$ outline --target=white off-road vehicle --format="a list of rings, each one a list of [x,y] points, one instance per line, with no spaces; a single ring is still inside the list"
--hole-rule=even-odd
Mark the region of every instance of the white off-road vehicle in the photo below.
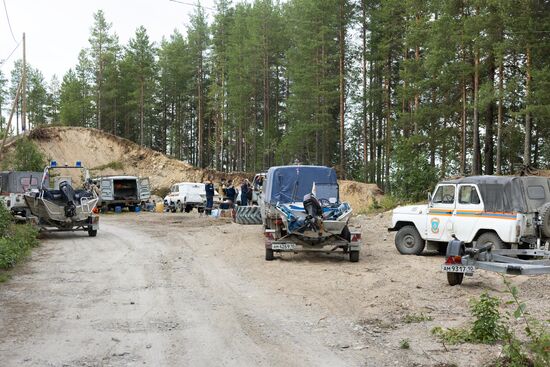
[[[420,254],[426,246],[430,250],[438,250],[444,254],[448,242],[455,236],[466,244],[481,247],[491,244],[494,249],[532,249],[546,243],[550,237],[550,179],[541,177],[474,176],[439,183],[430,197],[428,204],[397,207],[393,212],[392,223],[388,231],[397,231],[395,242],[398,251],[403,254]]]

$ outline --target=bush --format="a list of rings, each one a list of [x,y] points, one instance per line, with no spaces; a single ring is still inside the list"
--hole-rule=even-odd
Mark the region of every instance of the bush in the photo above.
[[[42,171],[46,164],[46,160],[44,156],[32,141],[25,136],[17,141],[14,152],[10,153],[3,162],[3,168],[18,171]]]
[[[35,228],[29,225],[19,225],[12,223],[11,216],[9,212],[2,202],[0,205],[0,269],[7,269],[13,267],[15,264],[26,256],[31,248],[37,246],[38,242],[37,238],[38,232]]]
[[[503,277],[505,283],[512,298],[507,304],[512,304],[517,307],[513,313],[507,312],[503,318],[498,310],[502,300],[483,293],[478,300],[472,300],[470,304],[471,313],[476,318],[471,328],[453,328],[445,329],[438,327],[432,328],[432,334],[436,335],[444,342],[454,344],[467,342],[492,344],[498,342],[503,342],[503,350],[502,357],[493,362],[490,366],[509,367],[543,367],[550,366],[550,334],[545,324],[529,316],[524,303],[519,300],[517,289]],[[513,330],[512,319],[523,321],[528,342],[520,341]]]

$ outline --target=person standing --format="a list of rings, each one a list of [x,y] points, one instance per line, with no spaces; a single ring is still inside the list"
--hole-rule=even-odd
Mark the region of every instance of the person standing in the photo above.
[[[250,189],[248,180],[246,179],[245,179],[242,184],[241,187],[241,206],[247,206],[248,204],[248,194]]]
[[[213,200],[215,192],[214,185],[211,179],[209,178],[205,184],[206,200],[206,204],[205,211],[207,215],[210,215],[213,207]]]
[[[228,185],[226,189],[226,194],[227,198],[231,203],[231,205],[235,204],[235,202],[237,194],[235,187],[233,185],[232,180],[228,180]]]

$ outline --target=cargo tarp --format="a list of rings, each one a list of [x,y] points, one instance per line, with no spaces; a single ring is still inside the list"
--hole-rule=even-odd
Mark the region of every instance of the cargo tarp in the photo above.
[[[278,203],[282,204],[300,201],[301,202],[306,194],[311,193],[313,183],[322,184],[337,185],[337,179],[336,172],[331,168],[319,166],[305,166],[297,165],[295,166],[284,166],[272,167],[268,170],[264,187],[264,201],[274,205]]]
[[[471,176],[447,182],[455,184],[477,184],[484,204],[485,211],[496,212],[534,212],[546,202],[550,201],[550,179],[541,177],[487,176]]]

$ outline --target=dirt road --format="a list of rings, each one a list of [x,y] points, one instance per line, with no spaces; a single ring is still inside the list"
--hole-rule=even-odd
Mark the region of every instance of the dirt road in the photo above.
[[[438,256],[407,257],[398,255],[393,246],[393,238],[386,233],[387,216],[356,219],[362,226],[366,242],[360,263],[354,264],[339,254],[323,255],[288,254],[273,262],[264,262],[263,241],[259,226],[243,226],[190,214],[128,214],[102,216],[98,237],[90,238],[83,234],[48,234],[28,262],[17,268],[11,281],[0,285],[0,361],[7,366],[379,366],[476,366],[499,354],[499,346],[444,346],[429,334],[434,326],[457,326],[469,321],[468,300],[486,289],[504,298],[502,280],[496,275],[483,273],[455,288],[448,287],[443,274],[437,270],[442,258]],[[534,278],[520,277],[511,278],[531,311],[548,317],[548,276]],[[406,338],[411,349],[401,349],[400,345]]]

